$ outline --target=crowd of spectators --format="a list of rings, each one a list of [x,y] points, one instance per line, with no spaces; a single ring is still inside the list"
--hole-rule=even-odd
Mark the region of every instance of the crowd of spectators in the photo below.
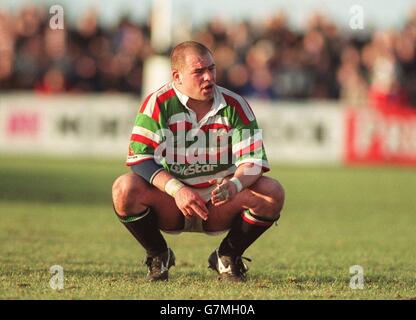
[[[97,92],[109,91],[132,92],[140,95],[141,87],[143,61],[153,53],[149,43],[149,29],[145,26],[136,25],[126,19],[121,20],[116,29],[105,29],[100,26],[95,12],[89,11],[83,15],[75,26],[65,25],[63,29],[52,30],[49,25],[49,12],[32,6],[23,8],[17,16],[8,15],[4,12],[0,13],[0,83],[2,88],[9,89],[34,89],[41,92]]]
[[[202,42],[214,51],[217,68],[218,83],[250,98],[271,99],[341,99],[352,105],[364,104],[370,94],[384,95],[416,106],[416,11],[403,24],[400,30],[360,32],[342,30],[326,16],[312,15],[303,31],[294,30],[283,13],[276,13],[272,18],[259,22],[227,22],[217,19],[192,30],[192,39]],[[95,12],[89,11],[83,14],[75,25],[65,25],[64,30],[52,30],[49,26],[49,15],[46,10],[32,6],[22,8],[16,15],[0,11],[0,90],[26,89],[44,93],[77,92],[126,92],[142,95],[143,62],[155,53],[150,41],[150,28],[148,24],[139,24],[123,17],[116,27],[101,27]]]

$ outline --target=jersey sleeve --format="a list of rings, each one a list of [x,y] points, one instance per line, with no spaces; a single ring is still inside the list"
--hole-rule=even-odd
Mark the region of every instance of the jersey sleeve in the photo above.
[[[163,122],[160,113],[159,107],[156,101],[152,102],[152,98],[149,96],[144,102],[136,116],[129,144],[129,149],[126,164],[128,166],[134,165],[146,160],[155,159],[155,151],[162,142],[163,138],[162,130],[163,128]]]
[[[246,111],[240,109],[235,111],[232,139],[232,151],[236,168],[245,163],[251,163],[256,165],[261,168],[264,173],[270,170],[270,169],[265,150],[263,140],[263,131],[259,127],[256,119],[252,111],[247,102],[243,101],[246,103]]]

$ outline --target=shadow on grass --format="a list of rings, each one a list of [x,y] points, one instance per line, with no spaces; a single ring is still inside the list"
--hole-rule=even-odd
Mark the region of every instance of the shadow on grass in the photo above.
[[[34,202],[53,203],[106,204],[111,200],[111,186],[116,177],[110,176],[97,176],[92,173],[88,175],[74,174],[69,175],[61,172],[53,172],[45,174],[41,172],[30,172],[14,171],[8,172],[0,171],[0,201]]]
[[[302,275],[296,276],[279,273],[270,274],[270,273],[253,273],[248,276],[249,281],[255,282],[265,286],[270,285],[294,284],[300,287],[306,286],[317,285],[321,286],[322,285],[327,286],[344,284],[348,286],[350,282],[351,278],[347,276],[339,277],[327,275]],[[416,291],[416,279],[410,277],[406,278],[394,278],[387,275],[368,275],[364,277],[365,286],[392,286],[405,285],[409,287],[413,286]]]
[[[80,279],[87,278],[99,278],[103,281],[108,281],[131,280],[135,280],[140,279],[145,277],[147,272],[145,269],[141,270],[125,271],[112,271],[80,269],[75,269],[71,268],[65,272],[65,276],[69,277],[82,278]]]

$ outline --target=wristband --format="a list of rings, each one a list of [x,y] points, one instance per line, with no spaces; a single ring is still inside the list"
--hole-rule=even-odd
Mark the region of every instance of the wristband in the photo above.
[[[240,192],[243,188],[243,187],[239,179],[235,177],[232,177],[229,181],[234,183],[237,189],[237,193]]]
[[[175,197],[176,193],[183,187],[186,186],[178,180],[173,178],[166,183],[164,188],[166,193],[167,193],[173,197]]]

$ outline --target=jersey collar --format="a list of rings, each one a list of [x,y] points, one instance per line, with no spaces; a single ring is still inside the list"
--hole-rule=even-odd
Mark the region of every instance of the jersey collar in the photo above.
[[[214,100],[210,110],[207,115],[211,116],[212,115],[216,114],[218,111],[226,106],[226,104],[225,100],[223,96],[220,92],[217,86],[218,85],[214,85]],[[193,110],[188,107],[187,104],[189,100],[189,96],[186,95],[179,91],[175,86],[173,82],[172,81],[172,86],[174,90],[176,95],[181,103],[183,105],[189,110],[193,112]]]

